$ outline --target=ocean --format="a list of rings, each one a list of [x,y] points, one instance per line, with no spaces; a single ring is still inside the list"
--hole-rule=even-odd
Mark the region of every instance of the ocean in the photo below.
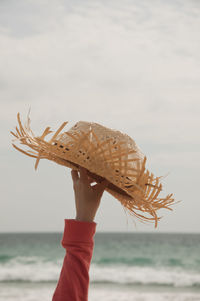
[[[172,301],[200,300],[200,234],[134,233],[111,233],[96,232],[94,250],[90,270],[89,301],[133,300],[142,301],[161,300]],[[60,272],[65,252],[61,245],[62,233],[0,233],[0,301],[14,300],[25,301],[51,300]]]

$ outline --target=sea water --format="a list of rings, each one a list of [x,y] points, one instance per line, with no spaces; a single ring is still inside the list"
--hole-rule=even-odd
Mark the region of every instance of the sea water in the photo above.
[[[114,301],[118,300],[139,301],[185,301],[200,300],[200,234],[162,234],[128,233],[95,233],[95,246],[90,271],[89,301]],[[93,45],[90,41],[83,51],[89,51],[91,43],[92,51],[96,47],[92,60],[100,54],[108,53],[108,59],[114,56],[120,60],[126,51],[118,47],[125,41],[135,41],[125,44],[124,49],[130,48],[129,61],[146,47],[146,51],[151,53],[152,61],[158,56],[158,68],[166,58],[166,66],[170,62],[178,61],[181,68],[183,62],[189,66],[188,62],[195,64],[197,60],[198,46],[195,33],[199,30],[199,1],[192,0],[172,1],[105,1],[65,1],[58,2],[61,13],[62,6],[65,14],[61,21],[62,27],[66,23],[72,34],[68,36],[69,42],[72,35],[88,39],[86,30],[92,26],[97,27],[96,40],[100,42]],[[51,299],[58,280],[65,252],[60,244],[62,233],[11,233],[9,234],[0,234],[0,301],[46,301]],[[27,33],[27,23],[30,29],[30,37],[36,35],[39,27],[28,23],[18,22],[22,32],[18,32],[14,25],[2,30],[7,33],[9,38],[15,34],[14,39],[18,39]],[[176,78],[176,69],[172,69],[173,76],[171,80],[167,75],[163,77],[163,81],[167,81],[173,89],[176,80],[180,85],[180,90],[185,85],[187,78]],[[159,68],[150,70],[152,65],[148,65],[148,57],[144,62],[147,66],[147,72],[157,80]],[[138,85],[137,75],[142,76],[136,67],[136,76],[132,77],[131,85]],[[37,13],[41,10],[36,8],[37,21],[46,15]],[[14,3],[10,1],[2,1],[4,7],[8,6]],[[27,16],[27,5],[21,5],[22,10]],[[82,22],[80,27],[78,21],[82,12]],[[47,32],[46,37],[50,36],[52,40],[57,40]],[[191,87],[192,78],[188,77],[188,82]],[[90,39],[94,40],[95,36],[91,30],[92,35]],[[102,48],[102,43],[107,44],[107,48]],[[71,2],[73,10],[67,8]],[[100,75],[100,84],[104,79]],[[148,81],[144,88],[149,88]],[[196,78],[194,73],[194,80],[196,84]],[[66,29],[65,36],[69,33]],[[76,44],[76,39],[71,42]],[[101,19],[104,13],[106,17]],[[112,34],[116,36],[112,40]],[[16,23],[12,20],[11,25]],[[115,71],[117,66],[113,65]],[[42,24],[46,22],[42,19]],[[124,37],[120,38],[124,32]],[[124,65],[124,70],[128,66]],[[47,26],[42,31],[46,30]]]
[[[200,300],[200,234],[134,233],[104,233],[96,232],[94,239],[95,241],[94,251],[90,268],[90,276],[89,301],[110,300],[136,300],[140,301],[153,300],[166,300],[181,301]],[[62,233],[2,233],[0,236],[0,301],[10,300],[31,301],[46,300],[51,300],[61,269],[65,251],[61,245]]]

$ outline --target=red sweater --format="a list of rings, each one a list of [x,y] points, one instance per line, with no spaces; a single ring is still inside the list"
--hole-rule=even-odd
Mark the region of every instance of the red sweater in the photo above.
[[[79,221],[72,219],[65,219],[65,227],[63,237],[61,242],[63,247],[66,249],[66,255],[65,255],[58,283],[54,293],[52,301],[88,301],[89,277],[89,270],[90,264],[92,257],[94,245],[94,237],[96,229],[96,222],[89,222]]]

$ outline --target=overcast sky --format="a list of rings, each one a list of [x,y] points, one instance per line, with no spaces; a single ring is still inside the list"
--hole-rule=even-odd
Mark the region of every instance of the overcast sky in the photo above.
[[[63,121],[69,121],[66,130],[80,120],[97,122],[103,125],[125,132],[133,138],[147,157],[147,168],[157,176],[169,174],[163,181],[163,196],[173,192],[176,200],[183,200],[173,207],[173,212],[164,210],[159,214],[163,216],[156,231],[152,225],[144,225],[136,221],[137,229],[131,218],[127,218],[120,203],[106,192],[103,196],[100,208],[96,217],[97,231],[139,231],[200,232],[200,198],[199,194],[200,180],[199,172],[200,164],[200,54],[200,1],[145,1],[141,0],[81,1],[20,0],[16,1],[7,0],[0,2],[0,114],[1,133],[0,158],[1,175],[0,232],[9,231],[62,231],[65,218],[75,218],[75,205],[70,170],[49,161],[41,160],[37,171],[34,170],[34,159],[25,156],[12,148],[10,131],[17,125],[16,116],[19,111],[24,121],[31,105],[32,128],[36,135],[40,135],[46,126],[51,126],[54,131]]]

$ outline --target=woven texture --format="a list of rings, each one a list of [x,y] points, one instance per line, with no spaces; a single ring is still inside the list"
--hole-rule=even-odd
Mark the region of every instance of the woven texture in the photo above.
[[[33,150],[24,150],[13,144],[14,148],[23,153],[31,157],[36,158],[35,168],[36,170],[40,159],[47,159],[73,169],[79,170],[79,166],[86,168],[89,174],[95,181],[100,182],[105,178],[109,181],[106,191],[119,200],[127,212],[143,221],[154,222],[156,228],[159,218],[156,211],[162,208],[172,210],[169,206],[174,204],[173,194],[169,194],[164,198],[158,198],[163,186],[160,182],[160,177],[156,177],[145,168],[146,158],[136,144],[134,140],[127,135],[115,130],[108,128],[96,123],[80,121],[67,131],[62,133],[61,132],[67,123],[65,121],[47,142],[44,138],[52,132],[48,126],[40,137],[35,136],[30,127],[30,119],[28,115],[26,124],[22,125],[19,112],[17,116],[19,125],[16,129],[16,132],[11,131],[11,134],[24,145],[27,146]]]

